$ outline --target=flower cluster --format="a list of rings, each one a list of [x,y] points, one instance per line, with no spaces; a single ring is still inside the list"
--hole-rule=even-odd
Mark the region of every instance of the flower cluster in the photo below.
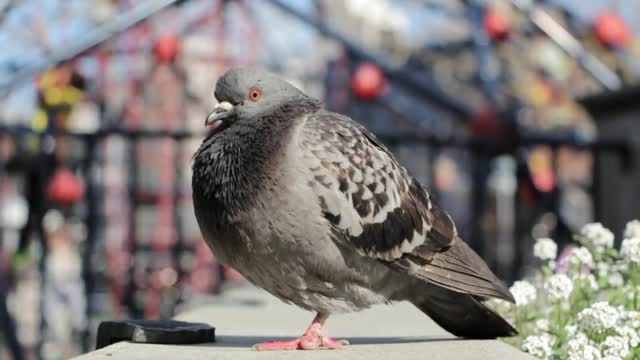
[[[609,274],[607,278],[607,284],[611,287],[621,287],[624,283],[624,279],[621,273],[617,272],[612,272],[614,273]]]
[[[584,226],[581,231],[579,236],[577,237],[580,242],[585,246],[598,251],[602,251],[608,248],[612,248],[614,244],[614,234],[600,223],[592,223]]]
[[[536,240],[533,250],[534,256],[541,262],[541,269],[527,281],[516,281],[510,289],[516,302],[515,306],[504,301],[494,302],[496,310],[512,321],[519,332],[519,337],[504,340],[541,359],[566,360],[640,360],[640,221],[635,220],[627,224],[620,250],[614,248],[614,235],[599,223],[587,224],[576,237],[580,246],[565,250],[557,260],[558,248],[553,239],[543,238]]]
[[[567,344],[567,360],[601,360],[602,356],[600,350],[596,346],[586,335],[582,333],[578,333],[576,336],[569,340]]]
[[[517,305],[526,305],[532,302],[536,299],[536,289],[533,285],[526,281],[516,281],[509,289],[514,298]]]
[[[634,220],[628,223],[627,222],[624,233],[624,237],[625,239],[634,238],[640,237],[640,220]]]
[[[567,300],[569,296],[573,290],[573,283],[567,275],[563,274],[555,274],[548,278],[544,284],[544,288],[547,292],[548,298],[552,301]]]
[[[587,334],[594,334],[596,335],[605,333],[608,330],[614,327],[620,316],[616,308],[612,307],[608,302],[597,302],[579,312],[577,316],[578,328]]]
[[[553,352],[553,346],[556,341],[555,337],[547,333],[544,333],[540,335],[531,335],[524,339],[522,347],[524,351],[525,351],[540,359],[551,359]]]
[[[623,240],[621,247],[620,253],[623,258],[627,261],[631,263],[640,264],[640,237],[635,237],[629,238]]]
[[[640,344],[640,332],[636,329],[632,327],[627,325],[623,325],[616,329],[616,333],[627,340],[631,348],[637,348]]]
[[[541,238],[536,241],[534,246],[533,251],[534,256],[542,260],[555,260],[557,255],[557,245],[552,239],[548,238]]]
[[[619,336],[607,336],[601,345],[601,349],[603,356],[607,357],[623,359],[629,354],[629,343],[627,339],[623,337]]]
[[[580,247],[572,249],[569,254],[566,261],[573,266],[585,266],[591,268],[594,266],[594,261],[591,252],[585,247]]]

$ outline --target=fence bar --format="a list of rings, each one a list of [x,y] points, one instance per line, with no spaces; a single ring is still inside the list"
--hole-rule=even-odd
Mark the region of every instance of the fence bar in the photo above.
[[[136,255],[140,249],[137,239],[137,216],[139,200],[137,191],[139,179],[139,158],[138,154],[139,144],[139,138],[132,135],[128,144],[128,154],[129,160],[128,175],[129,217],[128,242],[130,257],[128,288],[125,297],[125,304],[128,305],[130,317],[134,319],[142,318],[143,312],[138,303],[138,287],[136,281],[137,267]]]
[[[84,243],[82,258],[82,273],[86,302],[86,324],[87,328],[83,330],[82,339],[82,348],[83,352],[87,352],[91,350],[92,337],[91,328],[91,320],[94,312],[93,303],[93,296],[95,292],[95,278],[92,270],[94,250],[96,246],[99,220],[99,198],[98,189],[95,183],[94,168],[96,157],[96,149],[97,143],[89,139],[85,139],[86,156],[83,160],[82,166],[85,177],[87,211],[86,218],[87,237]]]
[[[381,140],[390,145],[395,145],[399,143],[427,143],[433,146],[447,147],[468,148],[473,151],[486,152],[512,152],[516,149],[524,146],[547,145],[553,148],[563,146],[596,151],[617,153],[621,156],[625,168],[629,169],[634,166],[633,151],[633,142],[629,138],[593,140],[583,139],[576,136],[564,134],[557,135],[549,134],[523,134],[509,138],[477,137],[472,137],[460,135],[442,136],[426,133],[407,132],[403,133],[377,135]],[[56,129],[47,134],[52,135],[61,135],[80,138],[88,138],[94,141],[109,136],[121,136],[129,139],[160,138],[170,138],[178,140],[204,137],[208,133],[183,130],[148,130],[117,128],[105,128],[92,133],[82,133]],[[21,126],[0,126],[0,135],[6,133],[18,135],[23,134],[32,134],[40,136],[46,136],[27,127]]]

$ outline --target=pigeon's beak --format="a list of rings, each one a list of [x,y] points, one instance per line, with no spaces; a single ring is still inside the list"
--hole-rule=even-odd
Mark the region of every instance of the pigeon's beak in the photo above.
[[[223,121],[227,117],[233,113],[234,107],[231,103],[224,101],[215,106],[213,112],[209,114],[205,122],[205,125],[214,128],[218,127]]]

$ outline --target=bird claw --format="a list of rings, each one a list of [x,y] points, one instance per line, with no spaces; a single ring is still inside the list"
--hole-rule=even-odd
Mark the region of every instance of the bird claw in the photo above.
[[[348,340],[335,340],[329,337],[323,336],[315,336],[310,334],[306,334],[299,338],[290,340],[264,342],[254,345],[253,349],[258,351],[273,350],[315,350],[320,348],[335,349],[340,349],[349,344]]]
[[[321,345],[326,348],[333,349],[340,349],[344,347],[345,346],[350,344],[349,341],[343,339],[341,340],[336,340],[332,338],[328,337],[324,336],[326,337],[322,337],[321,341]]]

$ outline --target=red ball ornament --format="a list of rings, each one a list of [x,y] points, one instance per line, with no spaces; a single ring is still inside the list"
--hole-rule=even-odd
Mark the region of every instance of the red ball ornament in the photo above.
[[[82,182],[66,168],[60,168],[55,173],[48,187],[48,194],[51,200],[61,204],[67,205],[72,204],[80,200],[84,193],[84,186]]]
[[[508,136],[508,132],[502,125],[495,107],[490,106],[486,106],[477,110],[472,116],[470,120],[470,128],[472,136],[483,138],[503,138]]]
[[[154,54],[159,61],[164,62],[168,62],[172,61],[177,57],[179,50],[179,40],[177,36],[173,34],[168,34],[162,36],[158,38],[154,46]]]
[[[487,8],[485,12],[483,24],[484,28],[490,39],[495,40],[502,40],[507,38],[509,34],[510,30],[510,22],[506,15],[502,12],[496,9],[492,8]]]
[[[616,13],[610,10],[602,10],[596,17],[593,25],[595,34],[598,39],[603,45],[608,46],[621,47],[627,44],[631,36],[630,29],[623,19]]]
[[[351,86],[356,95],[365,100],[372,100],[382,95],[385,91],[387,87],[385,78],[383,73],[379,66],[371,63],[363,63],[358,66],[352,78]]]
[[[546,193],[551,192],[555,188],[556,182],[555,176],[552,170],[548,169],[536,171],[531,174],[532,181],[538,190]]]

